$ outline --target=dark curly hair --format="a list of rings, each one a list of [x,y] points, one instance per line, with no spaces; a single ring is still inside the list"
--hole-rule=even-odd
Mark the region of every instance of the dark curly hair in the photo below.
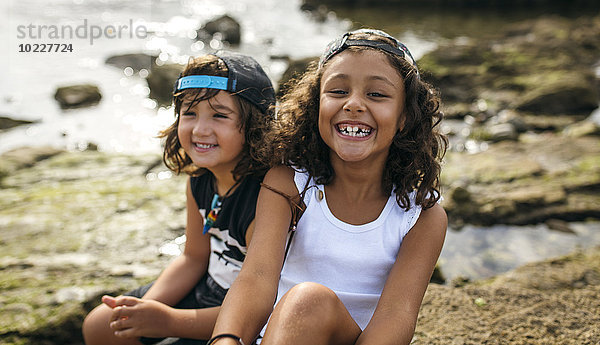
[[[261,178],[267,172],[268,166],[257,158],[257,148],[262,139],[263,134],[268,128],[273,118],[273,108],[263,112],[242,97],[235,97],[240,109],[240,126],[244,134],[244,142],[241,159],[232,171],[234,177],[237,181],[250,174]],[[177,135],[181,109],[184,99],[191,100],[189,108],[204,100],[209,100],[222,90],[208,89],[187,89],[173,95],[175,121],[166,129],[159,133],[159,138],[165,138],[163,161],[168,168],[178,174],[182,172],[195,176],[203,174],[207,169],[196,166],[183,149]],[[205,55],[190,60],[180,76],[199,75],[228,76],[228,69],[224,62],[214,55]]]
[[[383,182],[383,190],[389,193],[394,189],[399,206],[408,210],[411,206],[409,194],[416,190],[416,204],[424,208],[431,208],[440,198],[440,182],[441,160],[445,154],[448,143],[447,139],[437,128],[442,119],[439,93],[429,84],[421,80],[416,71],[404,58],[380,50],[376,51],[386,55],[390,63],[400,74],[403,80],[406,94],[405,111],[406,117],[403,128],[395,134],[384,169]],[[318,123],[321,77],[328,64],[324,64],[321,69],[315,60],[300,78],[291,81],[286,85],[289,91],[282,97],[277,119],[271,131],[266,136],[262,156],[271,165],[282,164],[306,170],[318,183],[327,185],[333,181],[334,173],[330,160],[330,150],[319,135]],[[393,45],[389,39],[377,35],[360,33],[352,35],[348,39],[366,39],[380,41]],[[345,50],[356,52],[376,48],[351,46]]]

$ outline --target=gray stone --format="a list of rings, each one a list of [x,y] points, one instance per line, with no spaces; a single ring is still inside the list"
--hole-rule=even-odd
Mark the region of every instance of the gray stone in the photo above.
[[[150,90],[150,98],[155,99],[159,104],[168,105],[172,103],[173,87],[180,74],[185,66],[176,64],[166,64],[154,66],[146,79]]]
[[[54,98],[59,102],[61,108],[74,108],[90,106],[97,104],[101,100],[102,96],[97,85],[83,84],[81,85],[74,85],[57,88]]]
[[[218,34],[221,41],[229,42],[231,44],[238,45],[241,41],[241,27],[237,20],[228,15],[224,15],[206,23],[202,28],[198,30],[198,39],[207,38],[216,36]]]

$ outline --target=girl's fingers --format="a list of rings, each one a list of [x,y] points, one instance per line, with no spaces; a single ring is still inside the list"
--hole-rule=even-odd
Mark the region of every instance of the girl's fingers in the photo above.
[[[108,307],[113,308],[117,306],[115,297],[104,295],[102,298],[102,302],[108,306]]]
[[[123,306],[118,306],[114,308],[110,319],[111,322],[123,319],[127,319],[131,316],[133,315],[134,311],[131,307]]]
[[[129,296],[119,296],[115,298],[115,304],[118,306],[133,306],[139,303],[140,299],[135,297]]]
[[[109,325],[112,330],[116,331],[123,331],[123,330],[131,328],[131,323],[130,319],[122,318],[114,321],[111,321]]]
[[[127,329],[119,330],[114,332],[114,334],[116,337],[123,338],[137,338],[138,336],[134,330],[135,329],[129,328]]]

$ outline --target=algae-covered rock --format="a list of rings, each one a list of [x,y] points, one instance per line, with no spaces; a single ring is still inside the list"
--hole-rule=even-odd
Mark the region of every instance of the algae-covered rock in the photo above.
[[[531,85],[515,106],[516,109],[528,112],[548,114],[560,114],[585,113],[589,114],[592,110],[598,107],[599,100],[594,77],[591,71],[587,72],[579,71],[571,71],[562,73],[545,74],[539,77],[535,87]]]
[[[85,315],[98,304],[101,294],[118,294],[136,287],[155,278],[171,259],[158,251],[162,244],[182,235],[185,227],[185,178],[173,176],[164,166],[148,170],[160,155],[114,155],[91,151],[79,152],[65,152],[24,165],[4,178],[0,196],[0,305],[0,344],[81,344],[81,323]]]
[[[474,154],[449,152],[445,158],[446,162],[442,170],[442,182],[446,187],[444,193],[449,196],[442,203],[447,211],[451,222],[457,224],[468,223],[489,225],[494,224],[535,224],[551,219],[570,221],[584,220],[588,218],[600,218],[600,194],[596,192],[600,182],[600,139],[590,136],[575,138],[552,134],[546,134],[525,142],[512,142],[506,141],[491,145],[488,150]]]
[[[590,36],[598,37],[600,33],[600,21],[598,17],[582,19],[574,22],[555,17],[548,17],[515,24],[491,37],[462,39],[442,44],[436,49],[424,55],[418,62],[425,78],[440,89],[444,101],[450,109],[457,108],[456,102],[468,105],[482,98],[499,110],[508,109],[544,115],[562,115],[587,114],[597,107],[599,100],[593,65],[597,63],[597,57],[600,53],[600,44]]]

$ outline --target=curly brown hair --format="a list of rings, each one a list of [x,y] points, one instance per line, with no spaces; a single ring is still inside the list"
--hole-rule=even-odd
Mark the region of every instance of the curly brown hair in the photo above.
[[[273,109],[269,109],[264,113],[253,104],[239,96],[235,97],[240,109],[240,121],[239,125],[244,134],[244,143],[242,151],[242,157],[235,167],[232,172],[235,179],[239,180],[245,176],[250,175],[261,177],[267,172],[268,166],[257,158],[257,148],[262,140],[263,134],[268,128],[273,118]],[[187,89],[173,95],[175,121],[166,129],[160,132],[158,136],[165,139],[163,161],[168,168],[178,174],[182,172],[195,176],[203,174],[207,169],[196,166],[182,147],[177,134],[181,110],[184,100],[191,100],[189,108],[204,100],[209,100],[222,90],[210,89]],[[214,55],[205,55],[190,60],[181,74],[181,77],[192,75],[207,75],[228,77],[228,69],[224,62]]]
[[[393,139],[385,166],[382,183],[383,190],[389,193],[393,190],[396,194],[398,205],[407,210],[411,207],[409,194],[416,190],[416,204],[426,208],[432,207],[440,198],[440,181],[441,161],[446,151],[448,140],[437,128],[443,116],[440,110],[440,98],[438,92],[428,83],[420,79],[414,67],[403,58],[381,50],[376,50],[386,55],[390,63],[399,73],[403,80],[406,94],[405,111],[406,117],[403,128],[397,132]],[[276,121],[271,131],[266,136],[261,156],[271,165],[282,164],[306,170],[318,183],[327,185],[333,181],[334,171],[330,161],[330,150],[320,136],[318,126],[320,91],[321,78],[327,62],[320,69],[316,61],[309,65],[308,69],[301,77],[291,81],[286,85],[289,91],[282,97]],[[348,39],[366,39],[379,41],[394,45],[389,39],[377,35],[360,33],[352,35]],[[357,52],[376,48],[351,46],[345,50]]]

